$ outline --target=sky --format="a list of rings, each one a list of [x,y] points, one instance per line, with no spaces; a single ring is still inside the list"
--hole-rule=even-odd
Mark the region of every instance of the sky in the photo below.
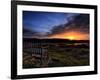
[[[30,11],[23,11],[23,36],[27,38],[53,38],[71,39],[75,39],[79,40],[84,39],[89,39],[89,14],[85,14],[73,13],[69,13],[53,12],[46,12]]]

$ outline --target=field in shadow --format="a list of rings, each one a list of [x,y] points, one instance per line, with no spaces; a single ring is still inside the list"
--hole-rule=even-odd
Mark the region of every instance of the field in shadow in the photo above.
[[[87,40],[73,40],[57,39],[23,39],[23,68],[35,68],[50,67],[62,67],[67,66],[65,67],[70,66],[84,66],[89,65],[89,41]]]

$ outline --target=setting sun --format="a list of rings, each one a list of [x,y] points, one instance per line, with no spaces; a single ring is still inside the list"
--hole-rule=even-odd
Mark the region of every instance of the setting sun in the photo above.
[[[76,40],[88,40],[89,39],[89,35],[87,34],[86,34],[79,32],[73,31],[69,31],[71,32],[65,32],[63,33],[50,36],[49,38],[59,38],[63,39]]]
[[[64,38],[68,39],[73,40],[76,38],[73,36],[69,36]]]

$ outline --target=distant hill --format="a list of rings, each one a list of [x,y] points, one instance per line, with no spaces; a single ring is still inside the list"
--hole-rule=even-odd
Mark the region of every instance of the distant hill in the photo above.
[[[33,38],[23,38],[23,41],[32,42],[43,42],[56,43],[89,43],[89,40],[75,40],[63,39],[56,38],[46,39],[47,38],[43,39]]]

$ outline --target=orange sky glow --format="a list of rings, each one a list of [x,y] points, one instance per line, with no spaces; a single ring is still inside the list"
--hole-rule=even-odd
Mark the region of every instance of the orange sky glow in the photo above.
[[[63,39],[76,40],[89,40],[89,34],[76,31],[68,31],[70,32],[66,32],[58,34],[53,35],[48,38],[59,38]]]

